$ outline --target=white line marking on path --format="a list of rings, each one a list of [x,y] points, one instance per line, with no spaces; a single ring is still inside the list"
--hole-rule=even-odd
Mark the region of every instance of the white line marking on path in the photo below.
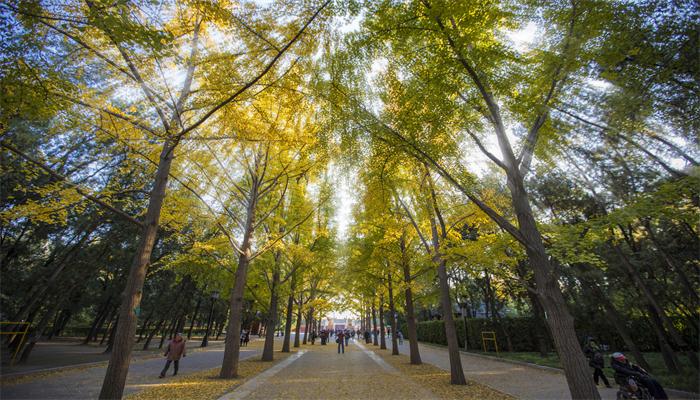
[[[306,353],[306,350],[301,350],[274,366],[247,381],[243,384],[232,391],[221,396],[218,400],[241,400],[249,395],[268,379],[273,376]]]
[[[399,372],[397,369],[390,365],[385,361],[378,355],[372,351],[368,349],[358,341],[356,343],[359,348],[369,357],[384,369],[388,372],[398,374]]]

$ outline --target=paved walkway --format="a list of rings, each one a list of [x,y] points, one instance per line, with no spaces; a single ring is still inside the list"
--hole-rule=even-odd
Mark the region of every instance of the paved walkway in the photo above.
[[[465,353],[461,353],[462,366],[467,379],[480,383],[520,399],[548,399],[565,400],[571,398],[563,372],[548,370],[535,367],[494,360]],[[419,343],[419,349],[422,361],[432,364],[444,370],[450,371],[447,348]],[[613,388],[597,387],[603,400],[616,400],[617,387],[613,383]],[[408,355],[410,351],[407,339],[399,348],[401,354]],[[391,339],[387,336],[387,349],[391,350]],[[670,394],[671,398],[684,399],[688,396],[679,397]]]
[[[74,338],[57,338],[51,341],[44,341],[37,343],[31,354],[27,363],[9,366],[9,356],[3,355],[3,361],[0,367],[0,375],[4,376],[27,373],[49,369],[88,363],[93,363],[109,360],[110,354],[103,354],[106,346],[86,345],[81,344],[81,340]],[[158,349],[160,338],[152,340],[149,350],[142,350],[143,343],[136,343],[131,358],[151,357],[164,351],[163,349]],[[188,351],[200,348],[201,339],[187,340]],[[223,345],[223,340],[215,341],[211,339],[209,346]],[[168,344],[166,339],[164,346]]]
[[[273,376],[261,381],[243,398],[251,400],[261,400],[291,398],[312,399],[328,398],[341,399],[430,399],[435,397],[432,393],[400,374],[392,367],[379,358],[370,356],[371,351],[364,349],[351,341],[344,354],[337,354],[337,345],[332,341],[329,345],[323,346],[317,344],[310,348],[300,357]]]
[[[0,396],[3,400],[16,399],[94,399],[98,397],[106,369],[106,365],[101,365],[38,378],[25,383],[12,384],[0,386]],[[133,360],[130,366],[125,391],[125,395],[144,389],[151,385],[164,382],[157,377],[164,365],[164,357],[153,359]],[[221,366],[223,359],[223,346],[216,346],[188,354],[180,363],[180,368],[178,374],[186,374]],[[256,349],[242,348],[240,359],[246,359],[261,353],[258,345]],[[173,369],[171,365],[168,376],[172,374]]]

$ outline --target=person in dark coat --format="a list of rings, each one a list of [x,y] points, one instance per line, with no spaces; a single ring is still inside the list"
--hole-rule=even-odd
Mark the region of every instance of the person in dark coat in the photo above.
[[[587,357],[589,361],[589,366],[594,368],[593,380],[597,386],[599,382],[599,378],[602,378],[603,382],[608,389],[612,387],[609,382],[603,371],[604,365],[604,358],[600,348],[596,342],[591,337],[588,342],[584,348],[584,352]]]
[[[623,381],[627,381],[630,377],[634,377],[639,383],[647,388],[654,399],[668,399],[668,397],[661,385],[647,373],[644,369],[629,362],[626,358],[623,353],[617,352],[611,356],[611,366],[615,371],[617,382]]]
[[[339,331],[336,336],[336,341],[338,344],[338,352],[340,355],[341,351],[344,355],[345,343],[345,335],[343,331]]]
[[[166,364],[160,374],[159,378],[164,378],[172,362],[174,365],[174,371],[173,376],[177,375],[178,370],[179,366],[179,361],[182,357],[186,357],[186,343],[183,338],[181,333],[177,333],[172,341],[170,341],[168,345],[164,354],[167,358]]]

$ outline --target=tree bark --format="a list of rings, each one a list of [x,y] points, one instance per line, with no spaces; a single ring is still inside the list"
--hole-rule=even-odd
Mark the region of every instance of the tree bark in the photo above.
[[[278,267],[276,266],[273,274],[269,312],[269,317],[267,325],[266,335],[262,357],[262,361],[273,361],[275,328],[277,324],[278,294],[278,289],[280,282],[280,272]],[[278,252],[276,263],[279,259],[279,256],[282,256]]]
[[[37,305],[40,305],[47,291],[63,272],[77,252],[89,238],[92,233],[99,227],[102,221],[98,219],[92,222],[86,229],[78,241],[74,244],[69,249],[58,262],[51,273],[45,281],[35,284],[29,292],[26,303],[18,313],[12,319],[19,322],[25,320],[29,314],[33,312]]]
[[[685,353],[693,366],[698,369],[699,363],[698,356],[682,337],[680,333],[667,315],[665,311],[660,305],[649,288],[641,278],[634,266],[618,245],[613,244],[614,249],[622,261],[622,263],[635,284],[642,293],[645,298],[650,310],[659,318],[659,322],[661,322],[661,326],[665,326],[670,337],[676,346]]]
[[[437,200],[437,196],[435,192],[430,173],[426,174],[428,182],[428,188],[430,192],[431,205],[433,212],[430,216],[430,222],[432,242],[432,261],[437,267],[439,285],[440,301],[442,310],[444,326],[448,348],[448,352],[450,363],[450,378],[451,384],[458,385],[465,385],[467,384],[462,367],[456,328],[453,315],[452,304],[446,266],[446,261],[441,253],[441,238],[443,241],[447,233]],[[440,225],[442,236],[438,233],[438,222]]]
[[[410,266],[406,257],[406,247],[405,238],[403,235],[400,243],[402,254],[401,263],[403,274],[403,279],[406,286],[405,291],[405,299],[407,328],[407,333],[409,341],[410,355],[410,363],[413,365],[418,365],[422,363],[417,340],[417,330],[413,300],[412,295]]]
[[[113,349],[115,335],[117,331],[119,324],[119,316],[117,316],[116,321],[115,319],[114,325],[110,333],[110,336],[108,342],[107,347],[104,352],[104,354],[109,354]]]
[[[258,199],[259,183],[258,179],[253,179],[253,184],[250,190],[247,201],[246,218],[244,234],[240,248],[242,253],[239,256],[238,267],[235,274],[235,282],[231,292],[230,303],[229,326],[227,330],[232,339],[236,339],[241,332],[241,317],[243,309],[243,302],[249,264],[252,253],[252,238],[256,221],[256,211]],[[240,340],[227,340],[225,347],[224,359],[220,373],[220,377],[226,379],[237,377],[238,373],[238,363],[240,352]]]
[[[399,332],[397,319],[397,315],[394,302],[393,294],[393,290],[392,275],[390,271],[388,274],[388,285],[389,307],[391,325],[392,333],[392,355],[399,355],[398,341],[397,336],[398,332]]]
[[[46,310],[39,323],[34,330],[33,334],[31,336],[28,340],[23,350],[18,363],[21,364],[25,363],[28,359],[28,358],[36,344],[41,337],[49,322],[51,318],[59,309],[63,302],[60,300],[56,300],[52,307]]]
[[[117,317],[118,307],[115,307],[112,311],[109,317],[104,321],[108,321],[107,327],[104,331],[101,339],[99,345],[103,345],[107,337],[111,332],[111,328],[113,327]]]
[[[312,321],[314,309],[314,307],[310,307],[310,308],[307,314],[305,324],[305,330],[303,340],[303,344],[307,344],[307,337],[309,333],[309,330],[312,325]]]
[[[187,337],[188,341],[191,337],[194,325],[199,313],[200,308],[202,300],[201,294],[198,298],[195,308],[188,331]]]
[[[136,328],[137,318],[135,312],[141,301],[143,286],[152,251],[157,237],[158,225],[161,210],[165,197],[166,188],[174,154],[174,150],[167,141],[162,149],[153,187],[151,192],[147,211],[143,222],[144,226],[139,246],[132,263],[127,280],[120,308],[119,318],[120,322],[119,329],[116,333],[110,359],[99,397],[102,400],[118,399],[122,397],[131,358],[131,354]]]
[[[380,333],[379,331],[380,339],[380,349],[387,350],[385,333],[384,316],[384,302],[383,295],[384,294],[380,295],[379,313]]]
[[[285,325],[282,352],[290,352],[290,341],[291,329],[293,314],[294,295],[295,281],[295,277],[292,278],[290,293],[287,304]]]
[[[440,295],[445,332],[447,340],[450,363],[450,368],[451,376],[450,383],[456,385],[465,385],[467,384],[462,367],[456,328],[454,321],[452,309],[452,305],[449,292],[449,287],[446,268],[446,262],[441,259],[438,265],[438,274],[440,290]]]
[[[300,294],[298,305],[297,315],[296,320],[295,333],[294,344],[294,348],[299,348],[300,346],[300,331],[302,316],[302,308],[303,294]]]
[[[511,195],[512,204],[517,217],[520,233],[524,241],[524,247],[534,273],[538,298],[544,310],[552,337],[561,360],[571,395],[573,399],[600,399],[600,395],[593,381],[590,377],[590,371],[586,360],[575,333],[574,322],[565,302],[559,285],[558,276],[551,263],[545,249],[542,238],[531,210],[530,201],[524,186],[523,179],[517,168],[517,163],[511,158],[508,164],[513,166],[508,172],[508,185]]]
[[[379,345],[378,340],[378,336],[379,334],[377,328],[376,313],[376,309],[374,299],[372,301],[371,311],[371,315],[373,331],[373,343],[374,347]]]
[[[165,322],[165,319],[161,319],[151,331],[147,337],[145,342],[144,343],[143,350],[148,350],[148,349],[153,338],[156,334],[162,327]]]
[[[108,297],[107,301],[105,301],[98,311],[93,322],[89,331],[86,337],[81,344],[88,344],[92,338],[96,336],[99,328],[102,324],[102,322],[106,317],[108,313],[111,304],[111,297]]]

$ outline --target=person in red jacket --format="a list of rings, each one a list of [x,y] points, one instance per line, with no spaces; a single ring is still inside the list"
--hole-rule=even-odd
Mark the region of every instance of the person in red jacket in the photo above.
[[[167,360],[165,365],[159,376],[161,378],[165,377],[165,375],[170,366],[171,363],[174,363],[174,371],[173,376],[177,375],[178,370],[179,366],[179,361],[181,357],[186,357],[186,345],[181,333],[177,333],[174,339],[170,341],[163,356],[167,356]]]

